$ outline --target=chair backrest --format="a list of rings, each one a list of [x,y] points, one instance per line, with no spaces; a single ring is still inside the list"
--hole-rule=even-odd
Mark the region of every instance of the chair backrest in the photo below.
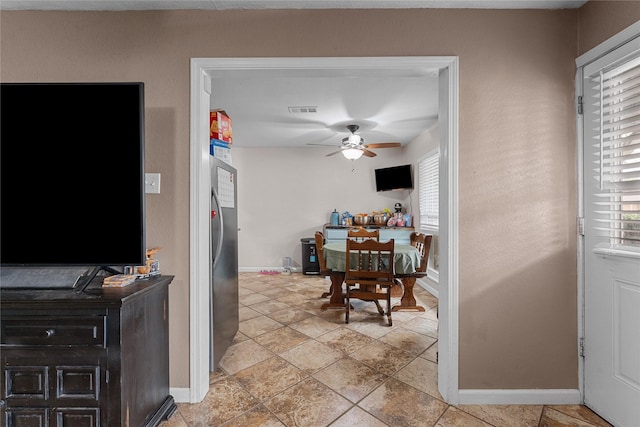
[[[320,272],[324,272],[328,271],[326,267],[326,262],[323,251],[324,241],[324,237],[322,232],[316,230],[315,235],[315,239],[316,249]]]
[[[367,239],[360,242],[356,240],[346,239],[346,258],[345,281],[348,284],[372,285],[383,284],[392,285],[394,280],[394,240],[392,239],[387,242],[381,242],[371,239]]]
[[[419,272],[426,272],[432,239],[433,235],[424,234],[422,233],[412,232],[410,236],[410,244],[418,250],[420,254],[421,260],[420,265],[416,271]]]
[[[364,228],[359,228],[355,229],[348,229],[347,238],[350,239],[354,239],[358,241],[361,241],[366,239],[370,239],[379,240],[379,230],[377,229],[369,231]]]

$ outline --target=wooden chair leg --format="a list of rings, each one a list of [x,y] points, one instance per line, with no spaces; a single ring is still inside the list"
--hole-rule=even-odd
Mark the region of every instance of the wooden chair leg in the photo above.
[[[390,328],[392,325],[392,319],[391,314],[392,316],[391,303],[391,287],[388,287],[387,290],[387,313],[388,321]]]
[[[384,315],[384,311],[380,304],[379,303],[377,299],[375,300],[373,300],[375,304],[380,315]]]
[[[347,324],[349,323],[350,305],[350,287],[347,283],[346,288],[346,298],[345,317],[345,323]]]

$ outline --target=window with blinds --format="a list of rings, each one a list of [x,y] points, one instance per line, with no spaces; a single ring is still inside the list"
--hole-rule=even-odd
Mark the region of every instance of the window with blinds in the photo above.
[[[439,152],[435,151],[424,158],[418,163],[419,173],[419,195],[420,217],[420,228],[424,230],[437,230],[439,226]]]
[[[599,183],[599,188],[596,192],[593,210],[594,214],[595,229],[600,231],[601,235],[609,240],[611,246],[624,246],[640,248],[640,58],[636,58],[625,63],[589,76],[591,103],[584,119],[593,124],[593,139],[591,157],[593,168],[585,167],[585,174],[593,173],[592,177]]]

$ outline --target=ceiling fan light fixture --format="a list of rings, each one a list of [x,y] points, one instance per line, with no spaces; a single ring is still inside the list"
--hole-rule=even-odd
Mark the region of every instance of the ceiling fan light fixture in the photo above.
[[[363,151],[359,149],[353,148],[350,148],[342,150],[342,153],[344,157],[350,160],[354,160],[358,159],[363,155]]]
[[[361,140],[361,138],[359,135],[351,134],[348,138],[348,142],[355,145],[360,144]]]

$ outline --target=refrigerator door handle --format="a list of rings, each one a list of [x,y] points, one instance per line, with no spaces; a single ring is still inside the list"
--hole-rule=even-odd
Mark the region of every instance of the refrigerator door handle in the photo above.
[[[219,212],[217,216],[220,222],[220,235],[217,241],[217,247],[215,250],[215,254],[213,260],[212,270],[216,268],[220,254],[221,254],[224,235],[224,222],[222,213],[222,209],[217,195],[215,189],[212,188],[212,195],[218,208]]]

